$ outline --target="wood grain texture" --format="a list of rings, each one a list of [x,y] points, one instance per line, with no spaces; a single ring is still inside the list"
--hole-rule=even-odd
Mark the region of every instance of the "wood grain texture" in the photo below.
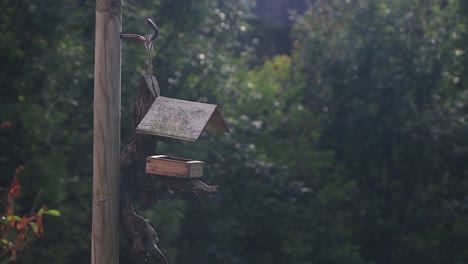
[[[136,129],[136,132],[140,133],[160,136],[192,141],[196,141],[204,129],[225,132],[230,132],[216,105],[170,98],[159,96],[155,101]]]
[[[163,155],[156,156],[151,156],[147,158],[146,169],[146,173],[168,176],[186,178],[195,178],[203,176],[203,172],[204,162],[181,158],[174,157]]]
[[[119,35],[121,31],[121,2],[114,0],[96,0],[96,28],[95,53],[94,107],[93,186],[92,253],[91,259],[93,264],[114,264],[119,262],[119,241],[118,237],[119,219],[120,147],[120,115],[121,93],[121,43]]]

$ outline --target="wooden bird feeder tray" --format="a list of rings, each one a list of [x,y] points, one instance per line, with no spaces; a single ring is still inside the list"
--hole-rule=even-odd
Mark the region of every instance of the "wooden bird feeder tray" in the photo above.
[[[181,158],[164,155],[158,155],[156,156],[151,156],[147,157],[146,164],[146,173],[168,176],[184,178],[195,178],[203,176],[204,161],[199,161]]]
[[[217,106],[216,105],[182,100],[158,96],[147,113],[137,127],[135,132],[192,141],[196,141],[203,130],[208,130],[224,132],[229,132],[229,130]]]

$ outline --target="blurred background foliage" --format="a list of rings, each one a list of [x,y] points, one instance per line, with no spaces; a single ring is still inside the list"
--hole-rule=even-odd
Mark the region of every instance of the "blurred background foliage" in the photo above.
[[[155,226],[160,236],[162,248],[172,263],[285,263],[468,263],[468,79],[468,5],[463,0],[328,0],[314,1],[128,0],[123,7],[123,32],[146,34],[151,32],[143,17],[153,17],[160,28],[160,36],[156,39],[153,66],[164,96],[219,104],[231,128],[232,134],[204,134],[196,144],[166,139],[159,143],[159,152],[207,161],[205,181],[221,185],[221,192],[212,199],[190,195],[164,195],[156,207],[140,211]],[[6,186],[18,165],[26,165],[26,171],[21,177],[25,213],[41,188],[40,202],[62,211],[61,218],[47,219],[45,237],[22,253],[19,263],[88,263],[90,258],[92,157],[92,116],[94,57],[94,2],[78,0],[0,0],[2,7],[0,53],[0,121],[11,120],[11,127],[0,127],[0,185]],[[143,44],[129,40],[123,43],[122,86],[122,144],[127,143],[131,134],[131,112],[145,58]],[[121,263],[130,263],[126,241],[122,236]]]

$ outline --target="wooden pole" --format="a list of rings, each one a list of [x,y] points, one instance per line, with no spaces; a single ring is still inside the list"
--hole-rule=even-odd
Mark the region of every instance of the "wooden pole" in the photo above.
[[[119,241],[118,237],[119,219],[120,147],[120,116],[121,94],[121,43],[119,35],[122,25],[121,0],[96,0],[95,65],[94,96],[94,131],[93,136],[94,140],[93,153],[93,196],[92,239],[92,264],[117,264],[119,260]]]

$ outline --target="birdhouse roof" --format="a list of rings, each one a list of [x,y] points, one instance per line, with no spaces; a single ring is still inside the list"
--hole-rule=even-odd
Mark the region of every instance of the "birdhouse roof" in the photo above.
[[[217,105],[188,101],[158,96],[155,101],[136,129],[136,132],[179,139],[192,141],[196,141],[204,129],[223,132],[229,132],[229,130],[217,106]]]

